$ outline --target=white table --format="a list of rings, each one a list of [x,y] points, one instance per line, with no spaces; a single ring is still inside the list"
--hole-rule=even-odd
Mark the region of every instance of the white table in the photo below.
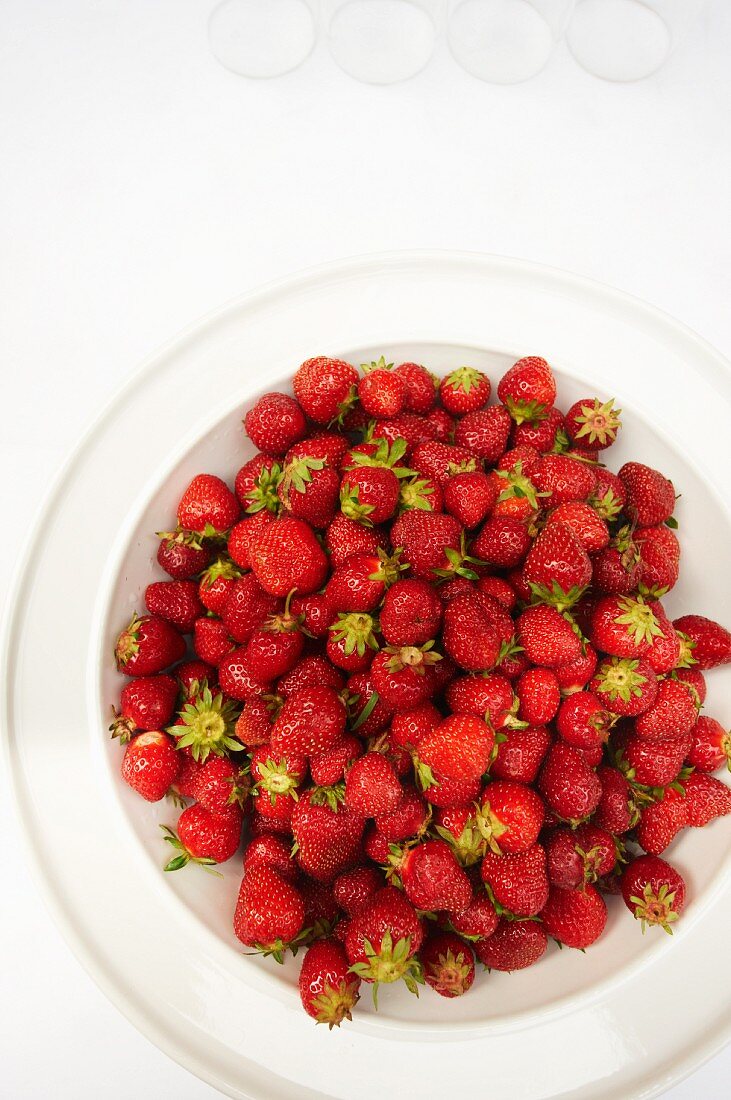
[[[6,0],[0,7],[0,128],[4,167],[0,189],[0,339],[3,397],[0,461],[4,476],[0,575],[7,575],[49,478],[97,408],[149,351],[210,308],[272,277],[340,255],[404,247],[457,247],[530,258],[586,274],[644,297],[690,324],[727,353],[731,352],[728,109],[731,102],[731,6],[714,0],[690,38],[657,77],[636,85],[605,85],[580,71],[561,47],[545,72],[531,83],[507,88],[483,85],[458,70],[443,48],[416,80],[388,88],[359,86],[334,67],[322,43],[304,67],[288,78],[255,84],[222,70],[207,51],[205,29],[210,0]],[[107,1002],[74,960],[47,915],[26,868],[5,790],[0,798],[0,856],[4,870],[0,928],[3,956],[2,1092],[11,1100],[149,1097],[195,1100],[216,1095],[152,1047]],[[731,1049],[667,1094],[674,1100],[727,1097]]]

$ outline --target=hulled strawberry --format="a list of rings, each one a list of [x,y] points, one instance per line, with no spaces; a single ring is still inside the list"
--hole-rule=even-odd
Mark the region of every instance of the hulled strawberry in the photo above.
[[[306,360],[295,373],[293,380],[294,393],[301,407],[309,418],[319,424],[327,424],[346,415],[356,399],[359,376],[356,368],[342,360],[322,356]]]
[[[641,463],[628,462],[621,467],[618,474],[626,492],[625,512],[639,527],[649,527],[663,523],[672,516],[675,504],[675,492],[673,484],[658,471]]]
[[[296,943],[304,925],[305,907],[300,891],[273,868],[264,865],[248,869],[241,884],[233,921],[235,934],[242,943],[266,954],[272,954],[280,963],[289,946]]]
[[[326,1023],[330,1029],[341,1024],[344,1019],[352,1019],[351,1012],[359,998],[360,978],[351,972],[343,946],[335,939],[319,940],[308,947],[299,976],[299,991],[304,1010],[319,1023]]]
[[[454,998],[467,992],[473,984],[475,972],[474,957],[472,950],[459,936],[449,932],[442,932],[431,935],[418,953],[422,966],[426,983],[443,997]]]
[[[604,450],[616,440],[621,423],[621,410],[615,409],[613,399],[603,402],[598,398],[589,398],[576,401],[565,414],[566,431],[572,443],[592,452]]]
[[[327,558],[311,527],[303,521],[288,517],[272,520],[255,536],[249,548],[252,569],[260,584],[266,591],[275,596],[286,596],[292,589],[303,595],[320,588],[327,575],[328,567]]]
[[[155,802],[164,798],[170,787],[175,781],[179,771],[181,760],[172,740],[160,731],[148,731],[139,734],[130,741],[126,748],[122,763],[121,773],[124,781],[147,801]]]
[[[247,434],[259,451],[271,456],[283,456],[291,446],[305,436],[307,428],[306,418],[298,402],[289,395],[281,393],[267,393],[260,398],[246,414],[243,423]]]
[[[154,615],[138,617],[135,613],[126,628],[118,636],[115,647],[117,670],[129,676],[149,676],[160,672],[180,659],[185,651],[185,642],[176,629],[167,621]]]
[[[606,903],[593,885],[586,885],[581,889],[563,889],[551,886],[548,900],[540,915],[547,933],[563,945],[581,950],[585,949],[597,940],[604,930],[607,918]]]
[[[423,941],[423,928],[415,909],[403,894],[393,886],[386,886],[380,890],[364,908],[351,919],[345,942],[346,952],[353,972],[365,981],[373,984],[375,1001],[379,984],[403,980],[409,990],[416,994],[418,990],[418,983],[424,983],[421,965],[415,956]]]
[[[235,496],[221,478],[208,474],[200,474],[193,478],[190,484],[181,497],[177,511],[178,524],[184,531],[193,532],[204,537],[214,537],[230,529],[239,517],[239,505]]]
[[[556,384],[551,370],[545,359],[533,355],[519,360],[502,376],[497,388],[498,397],[508,410],[516,423],[531,422],[541,419],[548,409],[554,405],[556,396]]]
[[[641,921],[643,933],[648,926],[658,926],[672,934],[672,925],[682,911],[685,901],[685,883],[681,875],[668,863],[657,856],[645,855],[633,860],[624,870],[621,881],[622,897],[627,907],[636,919]]]

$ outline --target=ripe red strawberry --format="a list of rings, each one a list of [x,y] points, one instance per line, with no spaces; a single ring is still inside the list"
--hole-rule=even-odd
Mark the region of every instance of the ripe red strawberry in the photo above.
[[[293,378],[294,394],[303,410],[309,418],[319,424],[327,424],[334,420],[344,417],[355,401],[359,377],[356,368],[341,360],[321,356],[308,360],[300,366]]]
[[[325,545],[330,555],[331,567],[337,568],[345,563],[349,557],[357,553],[376,553],[379,548],[386,548],[387,542],[382,529],[368,528],[338,512],[325,532]]]
[[[282,701],[294,692],[306,687],[327,686],[339,692],[344,687],[344,679],[340,672],[329,663],[326,658],[318,653],[306,655],[286,674],[277,682],[277,692]]]
[[[368,415],[381,419],[397,416],[403,410],[406,400],[406,383],[401,375],[392,371],[393,364],[387,364],[383,358],[377,362],[362,365],[365,373],[358,383],[358,395],[361,405]]]
[[[256,868],[263,866],[277,872],[282,878],[291,883],[297,883],[297,867],[291,855],[291,845],[282,838],[273,834],[263,834],[251,839],[244,852],[243,862],[244,874],[251,872]]]
[[[593,577],[593,586],[596,591],[610,595],[628,595],[634,592],[639,584],[641,569],[639,550],[634,542],[630,527],[623,527],[617,532],[604,549],[592,555]]]
[[[214,475],[200,474],[193,478],[180,500],[177,511],[177,518],[179,526],[186,531],[197,533],[205,537],[218,535],[230,529],[239,517],[239,505],[236,498],[222,479]]]
[[[334,808],[325,801],[319,802],[317,792],[310,791],[300,797],[293,810],[291,823],[293,836],[297,845],[296,857],[301,869],[309,876],[321,882],[331,882],[340,874],[361,861],[361,842],[366,819],[336,802]]]
[[[565,696],[580,690],[591,681],[597,666],[597,657],[596,652],[590,644],[586,642],[585,651],[576,660],[557,667],[554,671],[562,693]]]
[[[245,657],[253,676],[257,679],[268,682],[284,675],[295,667],[302,654],[304,646],[304,636],[302,632],[300,620],[287,608],[282,612],[269,616],[263,624],[251,634],[246,646]]]
[[[673,484],[658,471],[641,463],[635,462],[627,462],[620,468],[618,475],[623,484],[626,494],[625,512],[639,527],[649,527],[663,523],[672,516],[675,504],[675,492]]]
[[[495,506],[500,490],[492,478],[483,472],[478,470],[456,474],[447,480],[443,487],[445,509],[452,515],[467,529],[475,528],[485,519]]]
[[[559,454],[548,454],[542,457],[540,464],[532,476],[532,480],[542,495],[542,506],[547,509],[555,507],[564,503],[588,500],[596,486],[596,474],[589,465],[567,455]]]
[[[563,889],[551,886],[548,900],[541,913],[541,918],[547,933],[563,945],[584,950],[597,940],[604,930],[607,917],[606,903],[593,885],[586,885],[581,889]]]
[[[646,659],[638,658],[634,659],[613,657],[603,659],[598,667],[589,687],[604,707],[617,715],[628,717],[639,715],[650,708],[656,700],[658,685],[657,678],[654,671]]]
[[[500,400],[507,408],[516,423],[539,420],[554,403],[556,396],[556,384],[551,370],[546,360],[535,356],[529,356],[518,360],[503,376],[498,384],[497,393]]]
[[[550,669],[530,668],[521,674],[516,683],[515,691],[519,701],[518,718],[530,726],[541,726],[551,721],[557,713],[561,699],[559,685],[555,675]]]
[[[538,511],[540,503],[536,488],[532,481],[523,471],[522,462],[518,462],[506,469],[493,470],[489,477],[496,499],[491,513],[495,516],[511,516],[518,519],[528,520]]]
[[[234,581],[240,577],[241,573],[238,567],[226,558],[220,557],[203,571],[199,580],[197,588],[198,598],[204,609],[220,616],[232,591]]]
[[[426,701],[412,708],[393,715],[391,726],[391,738],[394,746],[410,750],[416,748],[424,736],[435,728],[442,721],[442,715],[431,702]]]
[[[548,807],[560,818],[572,823],[578,823],[588,818],[595,810],[601,797],[601,783],[596,774],[575,748],[560,740],[551,746],[543,764],[538,780],[538,788]]]
[[[679,831],[689,824],[688,815],[687,799],[675,789],[669,787],[664,793],[662,800],[645,806],[640,812],[636,830],[637,843],[649,854],[660,855],[674,839]]]
[[[378,733],[386,727],[393,716],[393,708],[376,693],[370,671],[366,671],[350,676],[347,683],[347,705],[350,726],[362,737],[367,737]]]
[[[196,656],[203,662],[209,666],[218,667],[225,656],[231,652],[235,644],[230,638],[225,626],[221,620],[205,617],[197,620],[194,627],[193,645]]]
[[[486,771],[494,743],[494,735],[485,722],[471,715],[452,715],[440,723],[436,728],[421,739],[418,748],[419,774],[423,787],[445,780],[476,780]]]
[[[364,748],[362,741],[358,737],[346,733],[329,748],[310,757],[310,769],[313,782],[320,786],[331,786],[340,782],[350,764],[363,754]]]
[[[493,904],[486,894],[479,894],[461,914],[451,914],[449,924],[460,936],[473,942],[484,941],[494,933],[499,923],[499,918]]]
[[[422,967],[415,956],[423,941],[423,929],[417,913],[404,894],[391,885],[380,890],[358,914],[351,919],[345,942],[346,952],[353,972],[366,981],[374,984],[374,1000],[379,984],[403,980],[410,991],[417,993],[417,983],[423,982]]]
[[[454,998],[467,992],[473,984],[475,972],[474,956],[471,948],[454,933],[441,932],[431,936],[422,947],[419,953],[426,983],[443,997]]]
[[[452,442],[455,432],[455,421],[445,409],[440,406],[430,410],[424,419],[425,427],[430,431],[431,437],[441,442]]]
[[[196,619],[204,613],[204,608],[198,596],[198,585],[192,581],[171,581],[152,582],[145,590],[145,604],[150,613],[169,622],[183,633],[189,633],[193,631]]]
[[[613,399],[603,403],[599,398],[589,398],[576,401],[565,415],[566,430],[571,442],[589,451],[595,452],[607,449],[616,439],[621,423],[620,416],[621,410],[615,409]]]
[[[500,602],[509,611],[513,611],[517,602],[517,593],[510,583],[504,578],[496,576],[483,576],[478,580],[477,585],[479,591],[490,596]]]
[[[469,671],[491,670],[499,660],[502,641],[499,631],[493,620],[487,615],[478,599],[470,595],[456,596],[447,605],[444,613],[443,642],[445,650],[461,667]]]
[[[608,545],[610,536],[607,524],[590,504],[582,501],[568,501],[557,506],[549,514],[546,520],[546,527],[559,523],[568,525],[588,553],[593,554],[604,549]]]
[[[698,711],[695,700],[687,685],[680,681],[669,678],[660,681],[655,699],[652,705],[635,719],[635,731],[638,737],[651,742],[664,738],[683,737],[694,727],[697,717]]]
[[[410,565],[413,576],[433,582],[438,575],[456,575],[464,570],[464,555],[461,547],[462,529],[458,521],[452,516],[415,510],[406,512],[393,524],[391,536],[394,549],[403,549],[402,560]]]
[[[511,440],[513,448],[529,446],[541,454],[552,452],[559,453],[567,448],[569,444],[568,436],[566,432],[564,418],[558,409],[552,407],[547,409],[542,419],[531,422],[527,421],[520,424],[514,423],[511,434]]]
[[[252,543],[274,520],[275,516],[269,510],[262,510],[247,516],[242,520],[235,524],[229,533],[227,545],[228,553],[232,561],[242,570],[251,570],[250,548]]]
[[[556,668],[578,659],[582,652],[582,643],[573,623],[553,607],[538,604],[523,611],[517,621],[517,634],[526,656],[531,663],[543,667]]]
[[[340,509],[346,517],[365,525],[379,524],[393,517],[399,500],[399,482],[395,472],[385,467],[359,466],[346,472],[342,479],[340,487]]]
[[[439,512],[444,511],[444,500],[443,491],[438,482],[430,478],[423,478],[418,475],[414,477],[401,479],[399,485],[399,497],[397,510],[400,515],[403,511],[415,510]]]
[[[334,622],[337,614],[324,593],[312,593],[305,596],[295,596],[291,602],[291,611],[294,616],[300,618],[304,632],[310,636],[319,639],[326,638],[330,627]]]
[[[261,586],[272,595],[284,596],[294,589],[301,594],[312,592],[321,586],[327,576],[328,566],[327,558],[309,525],[303,521],[287,517],[272,521],[257,534],[250,545],[251,566]]]
[[[380,647],[376,636],[377,622],[370,614],[357,612],[339,614],[329,628],[328,639],[326,643],[326,654],[330,662],[337,667],[351,673],[363,672],[370,668],[375,651]]]
[[[685,641],[672,625],[661,605],[656,602],[654,612],[661,632],[654,637],[646,655],[647,662],[658,676],[664,675],[674,670],[678,664],[685,663]]]
[[[168,872],[180,869],[191,862],[207,867],[225,862],[235,854],[240,844],[242,820],[241,809],[235,804],[219,812],[213,812],[198,802],[184,809],[178,820],[178,833],[163,825],[164,839],[178,852],[163,869]]]
[[[282,753],[293,752],[311,756],[323,752],[335,744],[342,736],[345,730],[346,718],[345,706],[335,691],[329,687],[321,686],[301,689],[292,693],[285,701],[273,728],[271,742],[272,748]]]
[[[525,851],[535,843],[544,821],[544,805],[538,794],[531,788],[523,784],[507,780],[496,780],[489,783],[482,794],[481,803],[482,827],[492,850],[497,853],[513,854]]]
[[[284,953],[291,944],[296,943],[304,924],[305,910],[303,898],[298,889],[274,869],[265,865],[248,869],[241,883],[233,923],[235,934],[242,943],[264,953],[273,955],[277,961],[282,961]]]
[[[433,807],[444,808],[460,807],[472,803],[478,798],[481,787],[481,778],[477,777],[470,779],[441,779],[424,788],[422,793],[425,800]]]
[[[359,998],[360,977],[350,972],[348,961],[343,947],[335,938],[316,942],[308,947],[300,972],[299,981],[300,997],[305,1011],[319,1023],[326,1023],[330,1029],[341,1024],[344,1019],[352,1019],[351,1012]]]
[[[355,916],[374,896],[383,885],[383,876],[380,870],[370,864],[356,867],[339,875],[333,883],[333,895],[340,908],[349,916]]]
[[[662,628],[655,613],[655,603],[645,601],[643,597],[605,596],[598,601],[591,617],[591,640],[596,649],[617,657],[636,658],[644,656],[650,648],[653,639],[662,633]]]
[[[277,490],[278,497],[286,511],[291,516],[304,521],[316,528],[326,528],[339,509],[340,475],[336,470],[325,464],[325,459],[308,456],[302,456],[287,462]]]
[[[201,688],[208,686],[213,690],[217,687],[217,670],[212,666],[201,660],[195,659],[181,662],[172,668],[171,673],[175,678],[183,695],[186,699],[198,694]]]
[[[487,849],[487,840],[485,834],[484,819],[477,805],[471,803],[466,805],[438,808],[434,816],[436,833],[450,845],[460,865],[464,867],[470,867],[481,860]]]
[[[285,465],[305,457],[323,459],[328,466],[339,469],[345,456],[349,449],[349,442],[348,437],[335,430],[329,431],[321,429],[292,446],[284,457]]]
[[[424,415],[430,412],[435,405],[437,394],[437,380],[426,368],[416,363],[406,362],[394,367],[394,373],[402,377],[405,385],[404,408],[414,413]]]
[[[715,621],[700,615],[685,615],[673,621],[673,626],[688,637],[692,646],[692,657],[698,670],[703,671],[731,662],[731,633]]]
[[[558,712],[556,727],[561,738],[574,748],[588,750],[604,744],[608,737],[612,722],[612,717],[601,700],[591,692],[581,691],[572,694],[564,699]]]
[[[185,642],[176,629],[165,620],[156,616],[138,616],[134,614],[127,628],[119,634],[115,648],[116,663],[118,671],[132,677],[155,675],[180,659],[185,651]]]
[[[687,823],[694,828],[704,827],[717,817],[731,813],[731,789],[715,777],[695,771],[686,777],[684,781]]]
[[[532,542],[526,523],[519,519],[509,516],[490,517],[484,524],[471,546],[470,555],[482,562],[501,568],[509,569],[519,565],[523,562]]]
[[[512,716],[514,701],[513,689],[509,680],[499,673],[492,672],[487,674],[462,676],[452,680],[447,689],[446,698],[450,710],[455,714],[471,714],[483,717],[495,730],[503,728]]]
[[[443,405],[452,416],[459,417],[482,408],[487,405],[491,392],[491,384],[489,378],[482,372],[474,368],[462,367],[454,370],[442,378],[439,387],[439,395]]]
[[[269,683],[260,681],[254,677],[245,656],[245,647],[239,647],[226,654],[220,661],[218,666],[219,682],[220,687],[224,694],[241,702],[245,702],[257,696],[261,696],[269,693],[271,689]]]
[[[354,761],[347,773],[345,788],[345,804],[348,809],[365,817],[374,817],[394,811],[401,802],[403,791],[392,766],[385,756],[378,752],[369,752]]]
[[[281,393],[267,393],[260,398],[246,414],[243,423],[247,434],[259,451],[271,456],[283,456],[291,446],[305,436],[307,428],[306,418],[298,402],[288,395]]]
[[[391,645],[420,645],[435,637],[439,631],[442,615],[442,605],[433,587],[423,580],[407,578],[403,580],[397,580],[386,592],[380,615],[381,630],[386,641]]]
[[[602,765],[597,770],[597,776],[601,784],[601,796],[593,818],[593,823],[615,835],[627,833],[634,823],[634,807],[630,785],[622,773],[615,768]]]
[[[648,527],[640,527],[635,530],[636,541],[641,545],[652,544],[671,561],[677,564],[681,557],[681,550],[679,541],[674,531],[664,524]]]
[[[691,746],[690,735],[678,738],[666,738],[649,742],[631,734],[616,739],[616,743],[621,752],[620,766],[632,783],[654,788],[665,787],[675,782],[679,775]]]
[[[222,621],[227,633],[237,642],[242,643],[248,642],[254,631],[261,627],[279,605],[275,597],[264,589],[259,583],[255,575],[250,573],[235,580],[232,585],[222,613]]]
[[[192,797],[206,809],[215,814],[226,813],[233,805],[243,810],[248,800],[251,784],[248,776],[240,767],[227,757],[212,755],[196,769],[189,788]]]
[[[467,414],[458,421],[454,434],[455,444],[465,449],[479,458],[489,465],[495,465],[507,448],[512,421],[506,409],[498,405],[493,405]]]
[[[141,733],[132,739],[126,747],[121,769],[123,780],[147,801],[154,802],[161,800],[175,781],[179,771],[181,760],[172,740],[160,731],[151,731]]]
[[[443,488],[451,477],[458,473],[474,472],[480,468],[478,460],[468,449],[440,442],[432,439],[415,448],[410,460],[411,467],[421,476],[435,482]]]
[[[449,912],[459,913],[467,907],[472,899],[472,886],[464,870],[460,867],[450,846],[442,839],[421,841],[413,847],[407,848],[397,862],[396,867],[409,901],[418,909],[425,911],[445,910]]]
[[[475,951],[481,962],[489,969],[510,972],[526,968],[539,961],[545,952],[547,944],[547,936],[542,924],[534,921],[515,921],[501,918],[496,930],[489,938],[477,941],[474,945]]]
[[[269,742],[275,713],[278,705],[273,706],[268,696],[252,696],[247,701],[236,722],[235,731],[235,736],[248,750]]]
[[[638,575],[641,591],[645,594],[658,598],[674,587],[679,577],[679,561],[670,557],[658,546],[657,542],[641,538],[636,532],[635,537],[635,543],[640,553],[640,558]]]
[[[553,738],[543,726],[537,726],[524,729],[508,729],[503,734],[503,739],[498,741],[495,756],[490,768],[490,774],[494,779],[511,780],[526,784],[534,783]]]
[[[670,864],[654,855],[645,855],[634,859],[624,870],[621,881],[622,897],[627,907],[636,919],[641,921],[643,933],[647,926],[658,926],[672,934],[672,925],[682,911],[685,901],[685,883],[682,877]]]
[[[516,917],[532,917],[539,913],[548,900],[549,886],[545,849],[539,844],[535,844],[516,854],[497,854],[488,850],[481,864],[481,878],[501,911],[506,910]]]
[[[721,723],[712,717],[700,715],[691,731],[692,739],[692,746],[687,756],[687,764],[702,772],[711,772],[724,765],[731,771],[731,733],[725,730]]]
[[[125,684],[121,692],[119,710],[114,712],[114,719],[110,727],[115,737],[119,737],[122,743],[126,743],[135,730],[156,731],[165,728],[172,716],[178,692],[178,683],[171,675],[157,675],[148,677],[139,677]]]
[[[274,456],[259,453],[242,466],[237,473],[234,484],[234,490],[241,507],[247,514],[251,515],[263,510],[275,514],[281,510],[281,503],[277,492],[282,480],[283,472],[280,462]]]
[[[397,558],[388,555],[380,549],[376,554],[359,553],[352,556],[342,565],[333,570],[324,592],[331,607],[337,612],[373,612],[383,600],[387,587],[397,581],[401,568]]]
[[[549,525],[539,534],[525,560],[523,575],[535,596],[544,602],[552,604],[561,610],[571,606],[579,599],[592,577],[592,567],[587,552],[571,528],[567,524],[557,522]]]
[[[436,685],[431,674],[432,666],[442,657],[432,649],[433,642],[423,646],[387,647],[379,651],[372,661],[370,669],[373,685],[379,696],[395,711],[410,710],[436,693]]]
[[[546,841],[547,872],[551,885],[571,889],[579,888],[588,883],[593,883],[600,877],[611,872],[616,864],[616,847],[614,837],[606,830],[588,824],[579,826],[576,830],[560,827],[550,833]]]
[[[165,572],[175,580],[188,580],[193,578],[203,571],[211,560],[212,555],[210,549],[205,546],[192,545],[183,538],[163,534],[157,550],[157,562]]]
[[[363,852],[371,861],[384,865],[388,863],[391,854],[391,844],[387,839],[380,834],[374,823],[369,823],[363,836]]]

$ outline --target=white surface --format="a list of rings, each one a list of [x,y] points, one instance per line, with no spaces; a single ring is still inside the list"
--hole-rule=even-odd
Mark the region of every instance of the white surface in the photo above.
[[[578,70],[562,46],[537,81],[507,89],[484,86],[460,72],[442,48],[416,81],[387,89],[362,88],[338,72],[321,43],[304,67],[280,82],[253,84],[227,73],[208,55],[205,32],[209,3],[141,0],[47,3],[6,0],[0,12],[0,120],[4,158],[0,286],[5,412],[0,448],[5,471],[6,528],[0,551],[4,573],[51,472],[94,412],[142,356],[210,307],[277,274],[339,255],[391,247],[466,247],[529,257],[589,274],[647,298],[692,325],[728,354],[731,348],[727,183],[731,162],[726,122],[731,91],[731,12],[722,0],[713,0],[704,19],[657,77],[636,86],[605,86]],[[189,1100],[214,1094],[144,1042],[94,988],[60,940],[30,883],[4,796],[0,808],[5,900],[0,916],[4,958],[5,1024],[0,1033],[5,1092],[12,1098],[154,1095]],[[725,1097],[731,1058],[727,1053],[671,1093],[673,1099]]]

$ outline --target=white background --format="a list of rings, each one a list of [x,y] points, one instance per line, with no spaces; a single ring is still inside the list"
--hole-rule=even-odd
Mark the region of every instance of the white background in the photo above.
[[[322,44],[301,70],[278,81],[254,83],[225,72],[207,52],[206,23],[213,0],[0,0],[0,359],[2,374],[0,449],[3,489],[0,577],[8,575],[49,478],[93,415],[140,360],[176,331],[220,303],[273,277],[328,259],[367,251],[420,247],[471,249],[524,257],[571,269],[630,291],[677,315],[730,355],[731,4],[716,0],[659,75],[636,85],[607,85],[581,72],[561,46],[544,74],[523,85],[505,88],[481,84],[461,72],[442,49],[417,79],[387,89],[358,85],[335,68]],[[2,861],[0,1045],[4,1095],[13,1100],[148,1096],[193,1100],[216,1095],[148,1044],[99,993],[61,941],[29,877],[6,791],[0,798],[0,857]],[[667,1094],[674,1100],[727,1097],[731,1050]],[[119,440],[120,463],[127,448],[144,448],[145,438]],[[53,699],[48,699],[49,737],[53,732]]]

